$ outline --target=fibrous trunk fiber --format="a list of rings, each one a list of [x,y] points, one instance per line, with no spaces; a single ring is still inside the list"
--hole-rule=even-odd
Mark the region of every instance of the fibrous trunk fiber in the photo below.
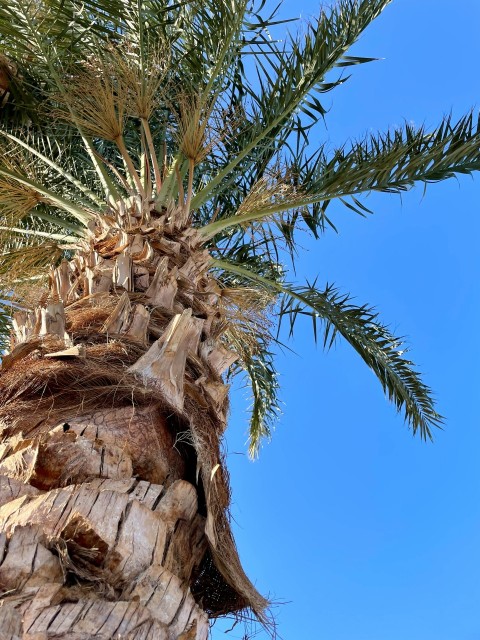
[[[230,496],[218,444],[227,419],[227,388],[221,376],[237,357],[222,337],[229,326],[217,303],[222,293],[208,272],[209,257],[190,228],[175,228],[172,215],[153,215],[146,226],[132,212],[128,221],[100,220],[72,263],[63,262],[51,272],[49,292],[36,307],[15,314],[11,352],[4,357],[0,374],[0,547],[0,640],[92,639],[205,640],[208,634],[208,617],[249,608],[260,614],[266,603],[248,581],[239,562],[226,515]]]

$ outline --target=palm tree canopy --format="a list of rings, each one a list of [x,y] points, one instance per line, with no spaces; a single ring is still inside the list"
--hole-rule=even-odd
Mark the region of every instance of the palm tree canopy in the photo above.
[[[28,306],[32,290],[40,291],[49,265],[71,258],[96,219],[127,219],[125,212],[135,207],[146,226],[152,209],[174,215],[179,206],[211,257],[210,268],[223,295],[223,312],[231,325],[224,344],[240,356],[230,367],[227,375],[246,374],[253,394],[249,450],[255,456],[262,438],[269,435],[278,411],[278,387],[273,354],[281,320],[293,331],[299,315],[312,318],[314,333],[328,349],[339,335],[351,344],[378,378],[386,394],[419,436],[427,440],[441,423],[429,389],[422,381],[413,363],[404,357],[405,347],[379,319],[373,307],[356,304],[352,297],[331,284],[318,284],[314,273],[309,283],[292,282],[298,233],[307,231],[319,240],[327,227],[335,227],[327,209],[334,199],[363,217],[370,212],[362,198],[373,191],[400,193],[419,182],[425,184],[480,169],[478,117],[471,112],[455,122],[447,116],[431,131],[409,125],[367,136],[335,148],[318,139],[314,123],[327,116],[322,97],[347,80],[344,69],[373,60],[347,54],[369,24],[384,10],[391,0],[341,0],[297,34],[278,41],[270,35],[279,21],[262,0],[135,0],[87,0],[79,5],[69,0],[12,0],[0,3],[0,221],[1,260],[0,333],[4,336],[12,306]]]

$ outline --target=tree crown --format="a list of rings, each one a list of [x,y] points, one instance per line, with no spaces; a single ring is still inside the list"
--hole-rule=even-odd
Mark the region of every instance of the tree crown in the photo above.
[[[224,337],[225,346],[240,355],[227,375],[247,374],[253,397],[250,427],[250,452],[255,456],[262,438],[269,435],[278,411],[278,386],[273,354],[279,323],[286,320],[292,333],[300,315],[312,318],[314,335],[329,349],[339,335],[347,341],[375,373],[387,395],[418,435],[427,440],[441,423],[430,391],[405,353],[402,340],[393,335],[371,306],[355,304],[352,298],[331,284],[320,286],[315,278],[303,284],[291,283],[288,273],[294,269],[298,232],[307,231],[319,240],[327,227],[335,228],[328,207],[335,200],[362,216],[371,213],[361,198],[372,191],[400,193],[420,181],[425,184],[480,169],[478,120],[471,112],[456,122],[446,116],[432,132],[409,125],[349,142],[335,149],[316,139],[315,122],[327,116],[322,97],[347,80],[343,70],[373,59],[347,55],[350,47],[391,0],[341,0],[310,23],[301,34],[276,41],[270,32],[280,21],[267,8],[265,0],[196,0],[180,2],[165,0],[87,0],[80,5],[67,0],[13,0],[0,6],[0,118],[0,221],[2,297],[0,331],[5,335],[11,305],[28,305],[34,289],[39,292],[51,264],[70,258],[96,222],[103,218],[130,230],[133,224],[148,225],[152,211],[164,212],[168,219],[190,225],[211,257],[210,267],[220,289],[220,310],[229,328]]]

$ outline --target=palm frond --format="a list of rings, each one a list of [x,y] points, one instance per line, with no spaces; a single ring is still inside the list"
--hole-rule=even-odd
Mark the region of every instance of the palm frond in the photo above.
[[[26,176],[10,170],[0,164],[0,175],[12,183],[26,187],[46,201],[72,215],[77,220],[86,227],[89,221],[94,219],[94,213],[76,205],[75,203],[48,189],[41,184],[31,179]]]
[[[273,429],[278,419],[280,412],[278,394],[279,389],[278,376],[274,364],[274,355],[264,343],[256,352],[242,360],[241,365],[247,376],[252,395],[252,403],[250,409],[249,434],[249,454],[252,459],[258,457],[262,442],[271,438]]]
[[[324,159],[322,170],[318,175],[318,179],[307,186],[313,200],[327,200],[338,197],[356,196],[371,191],[398,193],[406,190],[417,182],[430,183],[441,181],[459,174],[469,174],[480,169],[480,116],[469,113],[454,124],[451,116],[445,117],[433,131],[429,132],[423,126],[418,128],[408,124],[403,127],[384,134],[371,135],[347,148],[339,149],[328,159]]]
[[[337,335],[341,335],[357,352],[378,378],[386,395],[395,405],[398,411],[403,410],[405,419],[410,425],[414,435],[418,431],[422,439],[432,439],[432,428],[441,426],[443,418],[435,411],[431,391],[422,381],[412,362],[402,357],[406,350],[401,339],[396,337],[379,321],[377,313],[371,307],[354,305],[349,295],[341,294],[335,287],[327,286],[323,291],[316,288],[315,283],[304,286],[295,286],[276,282],[259,275],[238,264],[217,260],[215,266],[248,279],[257,285],[271,291],[277,292],[280,297],[279,315],[280,319],[288,316],[291,332],[299,315],[306,315],[312,318],[315,336],[318,322],[323,324],[323,343],[325,347],[331,347]]]
[[[79,235],[70,235],[63,230],[59,222],[62,218],[62,214],[53,215],[41,212],[21,218],[17,227],[0,225],[1,246],[0,251],[0,280],[3,290],[9,292],[9,297],[13,299],[19,294],[20,289],[28,288],[28,281],[32,278],[38,280],[45,279],[48,275],[48,267],[56,262],[68,252],[74,251],[80,239]]]
[[[0,290],[0,361],[2,355],[8,348],[10,340],[9,341],[9,336],[11,328],[11,314],[9,305],[7,299],[8,293]]]
[[[92,190],[83,182],[76,177],[67,169],[53,159],[56,155],[60,163],[62,160],[62,150],[59,146],[58,141],[46,139],[38,135],[34,137],[30,132],[26,141],[5,130],[0,129],[0,136],[4,136],[8,140],[18,147],[23,149],[43,162],[62,178],[68,181],[77,189],[84,194],[99,208],[105,205]],[[43,148],[43,153],[39,150]],[[4,151],[5,156],[8,152]],[[28,138],[33,138],[31,141]]]
[[[295,186],[285,179],[281,181],[272,197],[261,200],[246,199],[241,210],[207,225],[201,230],[204,237],[209,238],[229,227],[266,219],[289,210],[303,210],[303,220],[307,217],[314,231],[325,224],[324,209],[311,207],[318,203],[328,203],[337,197],[348,207],[360,214],[371,213],[357,198],[362,195],[373,191],[396,193],[408,190],[417,182],[430,183],[441,181],[459,174],[468,174],[480,169],[480,114],[476,117],[471,113],[453,124],[450,116],[443,119],[438,127],[429,133],[423,127],[416,129],[408,123],[402,128],[383,134],[372,135],[360,142],[353,144],[348,151],[344,148],[334,152],[330,159],[323,151],[313,157],[312,165],[303,168],[304,175],[296,175],[293,167],[289,172]]]
[[[269,53],[266,57],[263,50],[255,59],[263,73],[258,79],[261,91],[245,86],[252,101],[250,123],[245,133],[242,149],[203,187],[193,200],[192,207],[200,207],[246,157],[259,147],[272,145],[279,134],[284,136],[292,127],[291,118],[297,108],[308,105],[312,108],[312,94],[328,92],[343,82],[342,78],[326,83],[325,76],[338,65],[347,66],[360,63],[368,60],[351,57],[345,59],[346,53],[366,28],[382,12],[391,0],[342,0],[328,14],[322,12],[316,22],[311,24],[307,35],[302,41],[290,40],[290,51],[285,47],[280,49],[272,42]],[[320,104],[317,111],[322,112]]]
[[[271,437],[273,428],[280,412],[278,396],[279,390],[278,378],[274,363],[274,354],[271,349],[272,342],[270,313],[275,297],[271,291],[251,286],[248,280],[237,274],[224,272],[219,280],[222,287],[220,302],[221,312],[226,322],[225,339],[230,348],[239,356],[239,360],[230,368],[229,377],[232,378],[242,372],[251,391],[252,401],[250,409],[249,440],[249,453],[252,458],[257,458],[262,441]]]
[[[18,296],[22,284],[28,285],[28,280],[41,274],[46,274],[49,266],[56,263],[64,256],[65,246],[61,244],[53,238],[40,242],[38,235],[28,244],[23,238],[16,248],[14,242],[10,242],[10,248],[0,254],[0,274],[3,288],[9,287],[10,292],[14,291]]]

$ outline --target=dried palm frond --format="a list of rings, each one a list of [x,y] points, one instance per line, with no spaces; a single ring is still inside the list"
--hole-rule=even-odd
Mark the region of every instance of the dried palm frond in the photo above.
[[[124,121],[128,111],[130,96],[129,88],[121,74],[117,74],[108,58],[97,58],[92,56],[79,67],[75,69],[66,83],[65,91],[55,97],[57,105],[51,116],[61,118],[69,122],[73,122],[86,133],[113,142],[117,141],[124,134]]]
[[[29,246],[23,243],[20,248],[0,253],[0,276],[3,288],[11,288],[17,297],[24,298],[24,294],[20,293],[24,288],[26,293],[30,289],[32,284],[31,277],[35,278],[35,282],[48,281],[48,273],[46,270],[52,263],[54,264],[61,258],[64,253],[63,248],[58,244],[54,242],[32,242]]]
[[[46,202],[45,198],[34,188],[2,175],[0,179],[0,226],[14,226],[41,202]],[[7,143],[0,146],[1,167],[16,174],[24,175],[34,181],[37,177],[35,164],[29,156],[13,144]],[[2,233],[0,230],[0,243]]]
[[[272,323],[269,314],[274,303],[276,297],[269,292],[251,288],[236,288],[224,287],[219,300],[218,307],[227,328],[225,335],[227,340],[232,339],[235,344],[239,343],[243,345],[242,349],[246,349],[248,344],[248,350],[254,352],[260,337],[269,342],[272,327]]]
[[[124,46],[110,48],[110,63],[115,73],[115,77],[119,79],[122,85],[127,88],[129,97],[127,111],[129,115],[148,121],[160,102],[160,90],[165,78],[166,73],[169,66],[169,53],[166,47],[156,46],[143,57],[136,46],[128,43]]]
[[[39,203],[44,200],[40,194],[31,188],[8,179],[0,179],[0,224],[14,226],[32,210]]]
[[[175,96],[176,104],[171,106],[175,121],[173,135],[182,154],[196,165],[204,159],[222,138],[222,133],[218,126],[213,128],[213,116],[215,108],[214,102],[208,105],[203,104],[200,94],[183,92]]]
[[[48,278],[42,275],[42,276],[21,279],[14,282],[14,289],[12,289],[12,302],[22,308],[34,309],[38,302],[47,299],[49,292]]]

